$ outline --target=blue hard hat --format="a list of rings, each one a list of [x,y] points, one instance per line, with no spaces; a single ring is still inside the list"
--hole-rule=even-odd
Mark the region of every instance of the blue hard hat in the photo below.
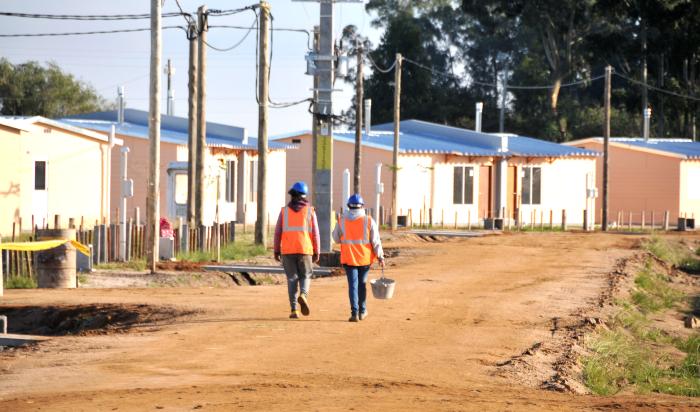
[[[349,207],[358,206],[362,206],[364,205],[364,201],[361,195],[356,193],[349,197],[347,204]]]
[[[289,191],[290,195],[293,192],[304,195],[308,194],[308,188],[307,184],[303,181],[297,181],[299,182],[295,182]]]

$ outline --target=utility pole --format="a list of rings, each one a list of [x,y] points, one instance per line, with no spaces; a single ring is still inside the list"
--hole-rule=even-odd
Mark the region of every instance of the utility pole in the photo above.
[[[175,71],[172,65],[171,59],[168,59],[167,64],[165,70],[167,77],[167,96],[166,113],[170,116],[174,115],[174,91],[172,88],[172,76]]]
[[[160,147],[160,131],[161,115],[160,111],[161,61],[161,37],[162,23],[161,19],[162,5],[161,0],[151,0],[151,47],[150,70],[149,134],[149,174],[147,192],[147,258],[151,274],[156,273],[156,265],[159,259],[159,199]]]
[[[610,136],[611,98],[611,83],[612,67],[608,65],[605,69],[605,81],[604,104],[604,152],[603,175],[603,188],[602,211],[602,230],[607,232],[608,226],[608,206],[609,184],[609,142]]]
[[[642,113],[645,113],[648,108],[648,93],[647,82],[648,78],[647,57],[647,24],[646,17],[642,17],[640,22],[641,28],[642,55]],[[645,121],[643,118],[642,125],[642,134],[644,133],[645,127]]]
[[[507,94],[508,68],[507,63],[504,67],[503,76],[503,84],[501,100],[501,105],[499,117],[499,133],[504,133],[505,114]]]
[[[317,205],[317,190],[316,185],[315,172],[317,169],[317,158],[318,136],[319,129],[318,124],[319,120],[315,110],[313,110],[312,117],[312,178],[311,182],[312,198],[312,204]],[[320,26],[314,26],[313,51],[316,55],[320,53]],[[318,100],[319,77],[318,72],[315,72],[313,76],[313,102],[317,102]]]
[[[206,41],[208,27],[206,6],[200,6],[197,13],[198,29],[198,69],[197,112],[197,129],[195,189],[195,218],[197,227],[201,227],[203,223],[204,193],[204,172],[206,140],[206,61],[207,48]]]
[[[197,147],[197,119],[198,113],[197,106],[198,84],[198,51],[197,26],[195,22],[191,21],[188,26],[187,35],[189,42],[188,93],[188,185],[187,212],[187,219],[188,225],[191,229],[196,223],[195,216],[196,190],[195,179],[196,181]]]
[[[268,48],[269,38],[269,26],[270,6],[268,2],[260,0],[259,49],[259,71],[258,76],[259,80],[258,101],[259,109],[258,118],[258,179],[257,202],[257,216],[255,230],[255,244],[266,245],[267,237],[266,173],[268,145],[267,137],[268,107],[268,88],[269,78],[268,74],[269,58],[269,52]]]
[[[394,112],[394,138],[392,163],[392,212],[391,227],[392,231],[397,230],[398,223],[397,214],[398,216],[397,193],[398,159],[400,132],[400,107],[401,85],[402,63],[402,54],[396,53],[395,73]]]
[[[356,90],[356,97],[355,142],[353,186],[354,193],[361,194],[361,184],[362,132],[363,106],[363,49],[361,41],[357,39],[357,45],[356,49],[357,55],[357,67]]]

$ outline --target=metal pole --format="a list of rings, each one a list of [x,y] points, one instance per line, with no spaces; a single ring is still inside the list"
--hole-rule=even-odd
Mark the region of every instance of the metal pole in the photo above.
[[[611,94],[611,83],[612,67],[608,65],[605,69],[605,81],[604,104],[604,113],[605,117],[604,124],[604,153],[603,176],[603,181],[602,218],[602,230],[607,232],[608,226],[608,212],[609,178],[609,150],[610,128],[610,124],[611,110],[610,106]]]
[[[643,137],[645,142],[648,142],[650,129],[650,124],[651,112],[652,112],[650,108],[645,108],[643,112]]]
[[[268,145],[267,133],[268,113],[268,85],[269,79],[268,75],[269,57],[269,21],[270,5],[265,1],[260,1],[260,16],[259,71],[258,76],[259,80],[258,101],[259,108],[258,117],[258,179],[257,202],[257,216],[255,230],[255,244],[266,245],[267,236],[266,225],[267,214],[266,195],[266,172]]]
[[[167,64],[165,71],[167,75],[167,96],[166,113],[170,116],[174,115],[174,91],[172,88],[172,75],[174,74],[174,70],[172,67],[171,59],[168,59]]]
[[[198,85],[198,51],[197,28],[195,23],[191,23],[188,27],[187,35],[189,40],[188,97],[188,185],[187,212],[187,220],[189,227],[195,227],[195,208],[196,198],[195,194],[196,190],[195,181],[196,177],[197,151],[197,121],[198,111],[197,107]]]
[[[478,132],[482,132],[482,120],[483,106],[483,102],[477,102],[476,105],[475,127],[475,131]]]
[[[114,141],[116,133],[116,127],[113,123],[111,126],[110,132],[108,138],[108,147],[106,159],[106,171],[104,178],[105,204],[106,220],[106,224],[109,225],[111,220],[111,178],[112,174],[111,171],[112,167],[111,163],[112,157],[112,149],[114,145]]]
[[[151,0],[151,49],[150,74],[149,132],[150,149],[147,209],[147,232],[148,236],[147,253],[148,262],[151,273],[156,273],[156,264],[159,258],[158,239],[159,205],[160,137],[160,113],[161,55],[162,51],[161,46],[161,0]]]
[[[316,193],[316,209],[319,226],[321,252],[330,252],[332,243],[331,232],[333,211],[332,200],[333,143],[332,130],[332,95],[334,75],[335,46],[333,32],[333,2],[323,0],[320,4],[320,25],[319,52],[321,59],[317,61],[317,69],[319,77],[318,97],[316,101],[316,112],[319,118],[319,132],[316,149],[317,153],[316,168],[314,175],[314,181]]]
[[[506,102],[507,96],[507,85],[508,77],[507,76],[508,66],[505,64],[503,74],[503,86],[501,100],[501,105],[499,117],[499,133],[504,133],[505,113]]]
[[[400,134],[400,107],[401,85],[402,57],[400,53],[396,53],[395,78],[394,105],[394,137],[392,163],[392,211],[391,230],[397,230],[397,196],[398,158]]]
[[[126,231],[127,221],[127,195],[126,191],[127,177],[127,170],[129,147],[125,146],[121,148],[121,186],[120,191],[121,195],[120,224],[120,251],[119,255],[123,262],[127,260],[126,250],[127,244],[127,235]]]
[[[315,110],[313,110],[312,117],[312,177],[311,181],[312,201],[313,206],[317,204],[317,194],[316,182],[317,160],[318,137],[319,127],[319,120]],[[320,51],[319,47],[320,41],[320,30],[319,26],[314,26],[314,38],[313,42],[314,52],[318,54]],[[314,87],[313,96],[313,102],[318,102],[318,98],[319,78],[318,71],[316,71],[313,77],[313,83]]]
[[[353,189],[354,193],[361,194],[361,168],[362,146],[362,130],[363,108],[363,50],[361,42],[357,41],[357,68],[356,91],[355,148],[353,183]]]
[[[342,208],[343,212],[347,212],[348,208],[347,201],[350,195],[350,172],[347,168],[343,171],[342,192],[342,200],[343,198]]]
[[[371,112],[372,100],[370,99],[365,99],[364,102],[364,109],[363,113],[365,133],[368,138],[371,131]]]
[[[206,67],[207,50],[206,41],[208,27],[207,18],[207,6],[200,6],[197,13],[198,17],[198,64],[199,66],[197,98],[197,131],[195,189],[195,218],[197,227],[201,227],[203,223],[204,191],[204,174],[206,135]],[[200,244],[199,247],[204,246]]]
[[[118,101],[117,116],[117,120],[118,124],[122,124],[124,121],[125,99],[125,90],[124,86],[119,86],[118,89]]]
[[[375,221],[378,226],[380,223],[380,218],[381,194],[383,191],[381,180],[382,163],[377,163],[376,168],[376,191],[375,214]]]

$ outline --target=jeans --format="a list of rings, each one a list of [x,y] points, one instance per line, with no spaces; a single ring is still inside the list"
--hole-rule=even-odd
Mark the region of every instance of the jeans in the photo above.
[[[343,265],[347,275],[349,296],[351,311],[353,315],[366,312],[367,280],[370,266],[355,266]]]
[[[300,287],[302,294],[308,294],[311,278],[313,271],[311,255],[295,254],[282,255],[282,262],[287,279],[289,301],[292,311],[296,310],[297,304],[297,292]]]

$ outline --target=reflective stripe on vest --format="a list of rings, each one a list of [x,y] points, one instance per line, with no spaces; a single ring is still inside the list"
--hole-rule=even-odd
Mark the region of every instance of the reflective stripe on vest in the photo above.
[[[341,263],[353,266],[369,266],[376,258],[370,241],[371,221],[370,217],[365,215],[362,219],[358,219],[348,222],[346,218],[341,218],[340,223],[341,237],[340,241],[341,245]],[[360,228],[361,234],[357,233]],[[350,232],[347,230],[350,226]]]
[[[288,207],[282,208],[283,219],[283,223],[281,243],[281,254],[298,254],[313,255],[313,244],[311,238],[310,232],[312,225],[312,208],[309,206],[305,206],[298,212],[296,212]]]

